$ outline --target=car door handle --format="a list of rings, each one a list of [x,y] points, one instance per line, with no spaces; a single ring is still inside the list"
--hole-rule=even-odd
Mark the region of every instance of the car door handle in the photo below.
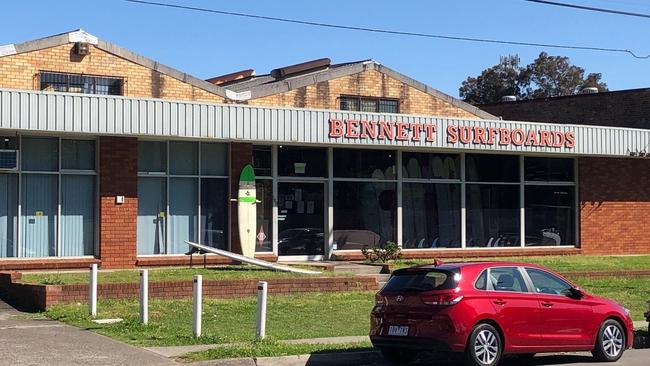
[[[541,305],[545,307],[552,307],[553,305],[553,303],[551,302],[541,302]]]
[[[493,302],[494,304],[502,306],[506,304],[508,302],[501,300],[493,300]]]

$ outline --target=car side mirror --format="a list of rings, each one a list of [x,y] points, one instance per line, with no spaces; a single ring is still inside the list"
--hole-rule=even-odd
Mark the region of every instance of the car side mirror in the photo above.
[[[584,297],[584,294],[580,289],[576,288],[569,288],[567,292],[567,297],[574,299],[580,300],[581,299]]]

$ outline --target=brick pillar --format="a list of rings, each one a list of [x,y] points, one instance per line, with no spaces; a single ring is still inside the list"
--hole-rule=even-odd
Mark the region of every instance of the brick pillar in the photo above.
[[[230,182],[231,198],[236,198],[238,190],[240,173],[244,166],[252,163],[252,144],[242,143],[230,143]],[[231,202],[231,251],[237,253],[241,253],[241,248],[238,229],[238,218],[237,202]]]
[[[99,249],[102,268],[129,268],[135,266],[137,251],[137,158],[138,154],[136,138],[114,137],[100,137],[100,182],[99,186],[100,194],[100,249]],[[116,196],[125,196],[124,204],[116,204]]]

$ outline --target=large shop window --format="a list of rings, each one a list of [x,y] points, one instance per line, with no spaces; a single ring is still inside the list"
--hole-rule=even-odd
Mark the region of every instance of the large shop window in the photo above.
[[[286,146],[278,146],[278,175],[292,177],[327,177],[327,150],[323,148],[310,148]]]
[[[184,241],[192,241],[218,248],[227,249],[228,237],[228,193],[227,144],[169,141],[140,141],[138,147],[138,201],[137,246],[139,255],[162,254],[181,254],[187,252],[189,247]]]
[[[525,218],[526,246],[553,246],[576,245],[576,186],[574,180],[574,159],[550,158],[533,158],[526,157],[524,161],[525,177]]]
[[[0,174],[0,257],[29,257],[78,256],[93,255],[96,241],[96,199],[95,142],[91,140],[77,140],[46,137],[26,137],[20,138],[20,143],[12,143],[17,152],[22,154],[21,167]],[[21,213],[18,217],[19,204],[21,208]],[[18,186],[22,194],[18,195]]]
[[[460,184],[405,183],[403,185],[403,247],[424,249],[431,248],[459,248],[461,244],[461,221]]]
[[[467,223],[467,247],[511,247],[520,246],[520,222],[519,185],[468,184],[466,189],[467,199],[466,219]]]
[[[334,183],[333,188],[334,230],[334,242],[336,250],[359,249],[368,246],[382,246],[388,241],[396,242],[397,212],[396,151],[386,150],[334,149],[333,154]]]
[[[257,229],[256,252],[273,252],[273,208],[274,204],[273,191],[273,158],[272,147],[267,145],[253,145],[253,165],[256,176],[256,199],[259,201],[256,212],[257,217],[256,224]]]

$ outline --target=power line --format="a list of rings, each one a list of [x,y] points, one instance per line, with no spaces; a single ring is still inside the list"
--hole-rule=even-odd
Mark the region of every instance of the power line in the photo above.
[[[650,18],[650,14],[646,14],[633,12],[622,11],[610,9],[601,8],[572,4],[562,3],[553,1],[541,0],[524,0],[524,1],[543,4],[564,7],[591,11],[614,14],[646,18]]]
[[[646,59],[650,58],[650,54],[643,56],[635,54],[632,50],[624,49],[574,45],[542,43],[503,40],[444,35],[373,28],[353,26],[338,24],[309,21],[260,15],[203,8],[174,4],[142,0],[122,0],[126,2],[193,11],[240,17],[273,21],[327,28],[339,29],[357,31],[404,36],[450,40],[483,43],[538,47],[606,52],[625,53],[639,59]]]

